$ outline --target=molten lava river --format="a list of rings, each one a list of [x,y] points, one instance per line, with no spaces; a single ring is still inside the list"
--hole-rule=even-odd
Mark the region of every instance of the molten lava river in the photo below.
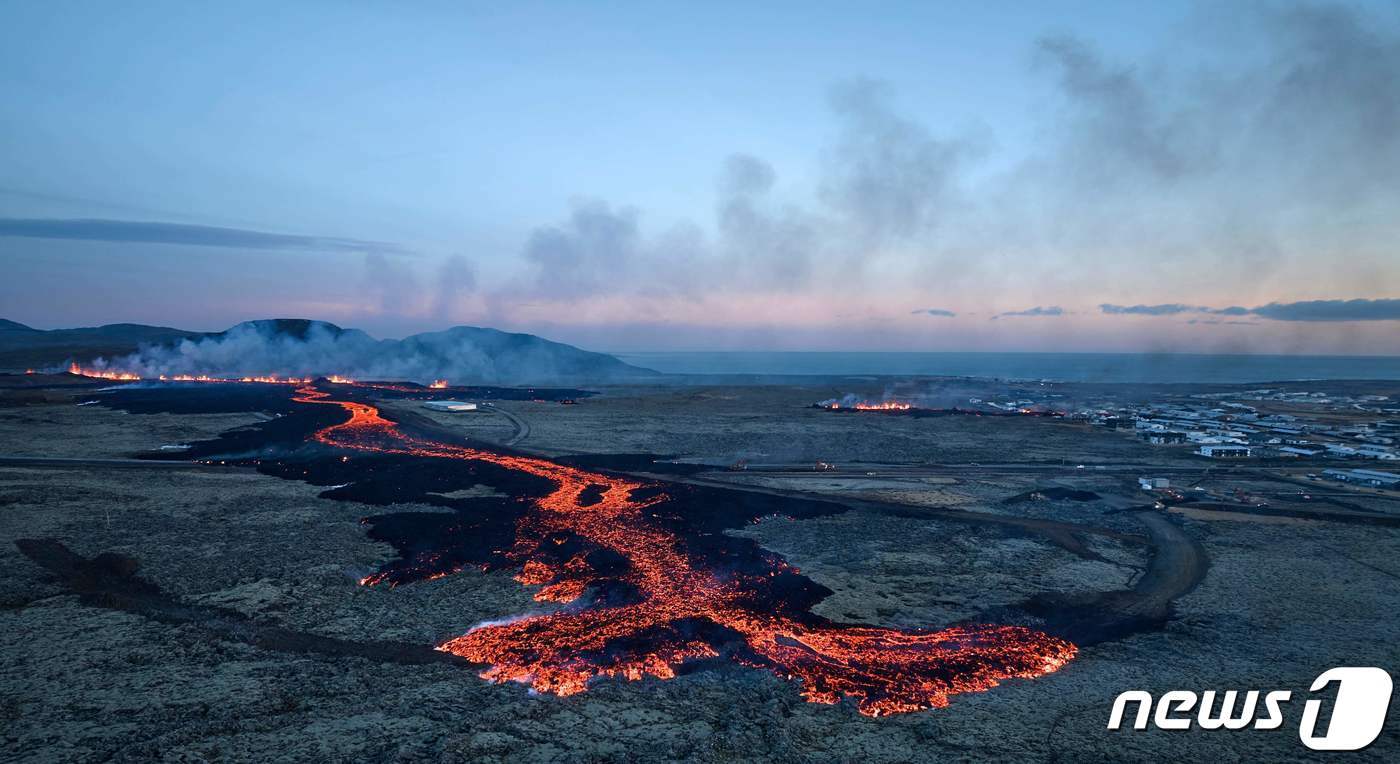
[[[766,570],[728,570],[687,551],[686,541],[657,521],[657,512],[670,498],[657,484],[620,478],[546,460],[445,443],[407,432],[373,406],[306,386],[296,389],[295,403],[339,406],[349,419],[315,431],[314,441],[348,451],[484,463],[546,481],[552,488],[520,515],[507,557],[521,568],[516,580],[539,588],[535,600],[568,604],[556,612],[483,625],[440,645],[439,649],[488,666],[481,676],[494,682],[521,681],[536,690],[563,696],[584,692],[596,678],[670,678],[686,662],[725,658],[799,681],[802,695],[811,702],[832,703],[849,696],[863,714],[875,716],[945,706],[951,694],[989,689],[1005,678],[1034,678],[1059,669],[1076,655],[1072,643],[1020,626],[977,625],[922,632],[835,623],[809,613],[770,607],[758,593],[772,590],[774,580],[794,572],[778,556],[764,557]],[[600,579],[599,559],[609,559],[607,577],[620,581],[630,594],[621,602],[588,597],[591,585]],[[562,559],[558,550],[566,539],[591,551]],[[362,582],[373,585],[385,579],[378,573]]]

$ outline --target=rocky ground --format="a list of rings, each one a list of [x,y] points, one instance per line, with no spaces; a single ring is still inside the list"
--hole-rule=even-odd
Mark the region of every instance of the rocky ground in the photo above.
[[[929,418],[873,413],[837,413],[811,407],[814,402],[842,394],[849,386],[802,386],[671,388],[611,388],[574,406],[529,402],[501,402],[497,405],[529,419],[532,434],[522,445],[557,453],[599,452],[604,453],[637,452],[668,454],[724,465],[743,459],[754,463],[835,461],[844,462],[990,462],[1014,456],[1017,461],[1052,461],[1134,457],[1181,460],[1177,452],[1164,452],[1124,436],[1087,437],[1088,425],[1030,417],[993,418],[961,416]]]
[[[479,623],[543,608],[507,572],[463,574],[397,588],[359,586],[357,581],[391,553],[366,537],[359,518],[382,509],[318,498],[321,489],[240,470],[205,472],[4,466],[0,468],[0,565],[0,745],[5,759],[27,761],[316,759],[321,760],[562,761],[601,760],[791,761],[1268,759],[1305,761],[1309,753],[1296,739],[1302,700],[1313,677],[1334,665],[1400,665],[1394,613],[1400,610],[1400,529],[1328,522],[1279,522],[1219,513],[1171,514],[1208,553],[1211,569],[1164,629],[1088,647],[1067,668],[1039,680],[1007,682],[987,693],[956,696],[946,709],[873,720],[849,707],[806,704],[790,682],[760,671],[727,664],[665,681],[601,682],[579,697],[533,697],[520,685],[491,686],[465,667],[295,653],[258,647],[199,622],[166,622],[80,600],[15,546],[16,539],[54,537],[85,557],[114,551],[140,560],[142,576],[185,604],[231,609],[259,623],[345,640],[433,644]],[[1104,537],[1089,539],[1095,560],[1040,539],[938,518],[937,505],[1024,517],[1049,517],[1141,533],[1110,499],[1131,490],[1126,476],[1091,476],[1079,481],[1105,500],[1003,502],[1043,482],[1038,476],[954,475],[829,488],[906,502],[918,511],[899,516],[859,510],[801,522],[770,518],[742,530],[835,592],[817,610],[835,620],[904,627],[942,625],[1043,591],[1084,592],[1129,586],[1146,564],[1141,547]],[[969,461],[1156,454],[1148,447],[1066,423],[1015,419],[849,419],[802,407],[828,390],[741,389],[672,391],[658,397],[618,392],[577,405],[509,403],[532,431],[521,445],[559,453],[645,450],[685,456],[727,458],[748,452],[805,459]],[[69,402],[0,409],[0,453],[67,457],[112,456],[198,438],[254,420],[245,416],[131,415]],[[1104,729],[1114,696],[1127,689],[1292,689],[1295,694],[1280,730],[1163,732]],[[1379,741],[1353,759],[1383,761],[1400,757],[1400,720],[1392,719]],[[502,421],[442,417],[441,421],[509,434]]]

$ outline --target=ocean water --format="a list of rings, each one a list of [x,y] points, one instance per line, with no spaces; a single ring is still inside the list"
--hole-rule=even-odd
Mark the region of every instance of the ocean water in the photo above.
[[[637,352],[615,354],[626,362],[671,374],[810,375],[927,375],[1077,382],[1236,383],[1305,380],[1400,380],[1400,356],[1323,356],[1049,353],[903,352]]]

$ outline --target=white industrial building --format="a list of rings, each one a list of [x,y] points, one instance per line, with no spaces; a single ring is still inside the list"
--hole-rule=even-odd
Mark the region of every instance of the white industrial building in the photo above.
[[[431,410],[445,412],[456,413],[473,412],[479,409],[478,403],[457,401],[428,401],[423,404],[423,407]]]
[[[1197,454],[1211,458],[1244,458],[1251,456],[1251,450],[1248,446],[1216,444],[1207,444],[1200,446],[1196,452]]]

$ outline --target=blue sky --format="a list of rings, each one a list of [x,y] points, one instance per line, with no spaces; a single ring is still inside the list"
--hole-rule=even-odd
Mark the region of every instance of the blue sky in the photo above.
[[[1098,305],[1186,305],[1211,309],[1396,297],[1400,271],[1394,249],[1400,143],[1384,134],[1400,111],[1400,11],[1392,4],[1007,3],[978,9],[950,3],[587,4],[351,3],[248,4],[0,2],[0,254],[10,275],[0,287],[5,317],[45,327],[135,320],[209,330],[268,315],[308,315],[392,336],[461,322],[537,332],[603,349],[1002,349],[1400,352],[1387,304],[1358,306],[1359,321],[1278,319],[1268,310],[1225,321],[1202,312],[1107,312]]]

